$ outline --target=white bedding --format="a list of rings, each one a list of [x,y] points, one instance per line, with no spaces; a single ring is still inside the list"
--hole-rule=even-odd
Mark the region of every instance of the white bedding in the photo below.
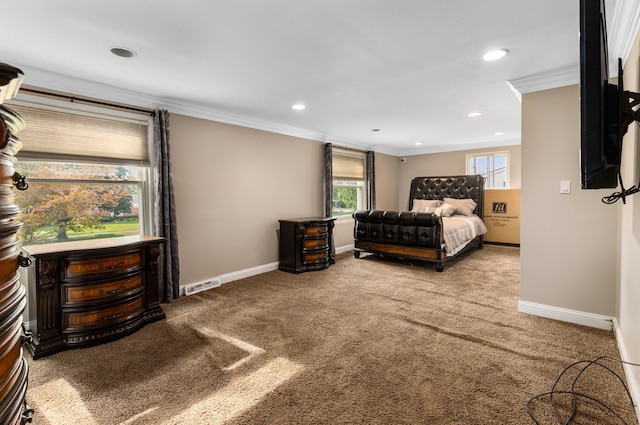
[[[484,223],[480,217],[476,215],[471,216],[455,215],[448,217],[442,217],[443,227],[443,234],[446,256],[449,257],[454,255],[460,251],[470,242],[476,237],[487,233],[487,229]]]

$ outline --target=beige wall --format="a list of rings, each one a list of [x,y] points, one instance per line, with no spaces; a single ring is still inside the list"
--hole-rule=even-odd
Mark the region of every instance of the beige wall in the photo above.
[[[321,216],[323,212],[322,160],[323,146],[320,142],[305,141],[292,137],[173,114],[170,119],[172,167],[175,189],[182,286],[224,274],[276,262],[278,258],[277,239],[278,219],[315,216]]]
[[[617,301],[617,322],[618,328],[617,337],[623,359],[635,363],[640,363],[640,254],[640,193],[627,198],[625,206],[619,201],[618,209],[619,215],[619,281]],[[638,184],[640,168],[640,134],[636,124],[631,124],[623,141],[622,174],[626,188]],[[636,92],[640,92],[640,85],[638,81],[640,74],[640,36],[638,36],[625,64],[624,75],[624,88]],[[627,369],[628,378],[635,395],[636,404],[640,399],[640,368],[635,367]]]
[[[172,167],[175,189],[181,273],[181,286],[273,263],[278,261],[278,220],[299,217],[323,216],[323,143],[175,114],[170,119]],[[377,203],[384,208],[397,204],[397,157],[376,153]],[[353,246],[353,219],[338,219],[334,231],[336,247]]]
[[[466,160],[466,155],[470,153],[495,152],[504,151],[509,152],[510,162],[509,166],[510,172],[510,188],[520,188],[521,184],[521,146],[518,145],[504,147],[458,151],[408,156],[404,157],[405,161],[401,163],[400,158],[396,159],[399,163],[398,184],[397,188],[399,199],[396,208],[402,210],[408,208],[409,196],[411,180],[416,177],[425,176],[441,176],[460,175],[465,174]]]
[[[613,317],[615,313],[616,276],[616,221],[617,207],[603,204],[600,199],[612,190],[581,190],[579,162],[579,86],[572,86],[526,94],[522,98],[522,169],[521,212],[521,278],[520,301]],[[571,180],[571,194],[560,194],[561,180]]]
[[[400,163],[399,158],[395,156],[376,153],[375,161],[376,183],[376,208],[383,210],[392,210],[397,208],[399,196],[397,189],[397,184],[399,168]]]

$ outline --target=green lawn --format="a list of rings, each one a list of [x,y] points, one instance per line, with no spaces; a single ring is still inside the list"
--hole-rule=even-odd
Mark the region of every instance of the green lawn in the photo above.
[[[121,222],[105,223],[103,228],[82,232],[67,231],[68,241],[73,241],[114,237],[136,235],[140,233],[140,224],[138,219],[134,221],[125,221]],[[41,237],[34,241],[25,241],[24,244],[43,244],[59,242],[55,240],[57,232],[57,228],[53,226],[47,226],[40,229]]]

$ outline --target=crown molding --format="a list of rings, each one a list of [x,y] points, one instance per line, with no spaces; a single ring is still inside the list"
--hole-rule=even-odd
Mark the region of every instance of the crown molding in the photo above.
[[[609,61],[609,71],[611,76],[617,76],[617,60],[611,60],[611,58],[623,58],[623,65],[627,60],[632,47],[634,43],[640,27],[640,3],[636,0],[617,0],[611,20],[611,30],[608,30],[608,43],[610,60]]]
[[[528,93],[561,87],[579,83],[579,79],[580,75],[579,66],[576,65],[523,77],[510,80],[508,82],[520,95]]]
[[[211,108],[167,98],[159,97],[77,78],[73,78],[62,74],[55,73],[32,67],[21,65],[20,67],[27,76],[24,85],[61,92],[69,94],[148,109],[166,109],[170,112],[213,121],[295,137],[322,142],[332,141],[343,145],[360,149],[371,149],[371,145],[366,145],[360,142],[344,138],[333,137],[323,133],[296,127],[252,118],[221,111]]]
[[[612,78],[618,75],[617,60],[610,60],[614,58],[622,58],[624,65],[626,61],[637,36],[640,25],[640,3],[636,0],[617,0],[610,20],[611,24],[608,29],[609,67],[609,74]],[[507,81],[520,95],[579,83],[580,74],[579,65],[576,65]]]

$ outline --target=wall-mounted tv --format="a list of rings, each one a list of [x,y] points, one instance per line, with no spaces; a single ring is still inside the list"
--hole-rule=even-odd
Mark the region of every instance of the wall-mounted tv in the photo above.
[[[621,138],[618,120],[618,108],[619,98],[618,87],[609,83],[606,17],[604,0],[580,0],[580,80],[581,132],[581,187],[584,189],[617,188],[620,166]]]
[[[617,188],[619,183],[620,189],[608,196],[601,198],[604,203],[611,204],[622,198],[625,203],[625,197],[640,192],[640,183],[629,188],[624,187],[620,171],[623,137],[626,133],[629,125],[634,122],[640,123],[640,94],[624,90],[622,60],[618,58],[618,85],[608,83],[608,54],[605,0],[580,0],[580,94],[581,116],[581,188],[586,189]]]

